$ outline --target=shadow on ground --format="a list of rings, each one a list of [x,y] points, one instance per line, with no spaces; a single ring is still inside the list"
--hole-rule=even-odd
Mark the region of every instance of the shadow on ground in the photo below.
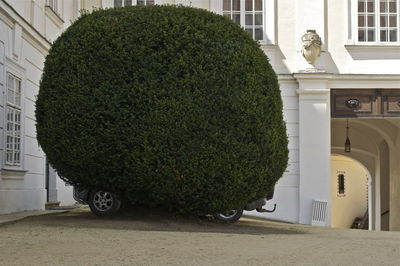
[[[128,230],[178,232],[193,232],[254,235],[275,234],[306,234],[307,232],[298,227],[285,224],[283,229],[283,224],[250,217],[242,217],[239,221],[234,224],[226,224],[219,222],[208,216],[204,217],[193,217],[181,216],[177,217],[165,212],[153,210],[151,211],[139,208],[135,208],[125,209],[110,217],[98,217],[92,214],[86,206],[81,208],[66,212],[25,218],[13,224],[13,226],[23,225],[27,223],[31,226],[43,226],[60,227],[91,228],[121,230]]]

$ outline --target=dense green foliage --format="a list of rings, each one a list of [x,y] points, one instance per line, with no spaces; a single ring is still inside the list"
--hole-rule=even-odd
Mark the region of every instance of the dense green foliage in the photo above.
[[[56,40],[47,57],[36,106],[37,130],[38,139],[50,162],[64,179],[72,184],[115,191],[124,199],[136,204],[162,207],[185,213],[206,213],[225,210],[243,205],[253,199],[263,197],[282,175],[287,165],[288,155],[286,130],[282,117],[282,102],[276,76],[260,46],[242,29],[228,19],[204,10],[185,7],[164,6],[130,7],[96,11],[79,19]]]

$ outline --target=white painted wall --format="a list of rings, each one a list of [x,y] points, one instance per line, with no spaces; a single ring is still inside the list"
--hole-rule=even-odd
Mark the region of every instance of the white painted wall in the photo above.
[[[362,218],[367,210],[368,206],[368,182],[369,174],[365,167],[364,167],[359,163],[352,159],[341,155],[331,155],[331,185],[332,207],[332,213],[331,226],[341,228],[350,228],[355,218],[358,217]],[[339,194],[338,189],[338,174],[344,174],[345,178],[345,194]]]
[[[46,201],[45,178],[45,156],[36,139],[35,118],[35,100],[39,90],[39,86],[44,64],[45,57],[50,47],[50,42],[57,38],[73,17],[73,9],[63,7],[64,0],[59,3],[59,14],[50,14],[44,0],[25,1],[0,1],[0,137],[0,214],[20,211],[44,209]],[[6,90],[5,89],[5,78],[7,73],[11,73],[22,80],[22,159],[21,166],[9,166],[4,163],[3,149],[5,141],[4,136],[4,130],[5,116],[4,111]],[[57,197],[63,205],[74,203],[72,196],[72,188],[65,186],[58,177],[54,176],[57,189]],[[62,21],[67,20],[67,24]]]
[[[4,144],[4,123],[5,116],[4,112],[5,100],[3,96],[5,95],[5,86],[4,79],[9,72],[22,80],[22,134],[23,138],[22,143],[22,161],[20,167],[12,167],[4,164],[3,150],[1,150],[0,204],[0,213],[5,213],[24,210],[43,209],[45,200],[44,179],[44,155],[40,148],[38,147],[34,127],[34,99],[33,95],[38,91],[38,86],[44,59],[44,55],[39,53],[29,42],[21,24],[11,19],[9,20],[0,20],[0,26],[2,34],[0,36],[0,43],[5,44],[0,46],[2,58],[1,77],[3,85],[1,87],[1,98],[0,102],[1,108],[0,125],[1,133],[1,148]]]
[[[274,204],[278,204],[275,213],[259,213],[255,211],[250,212],[246,212],[246,214],[272,219],[281,220],[291,222],[298,222],[299,210],[298,206],[299,198],[299,117],[299,108],[297,92],[298,88],[298,84],[293,78],[286,76],[281,76],[279,80],[281,93],[283,101],[284,117],[286,124],[289,141],[289,165],[281,179],[277,182],[273,199],[267,202],[267,208],[272,209]]]

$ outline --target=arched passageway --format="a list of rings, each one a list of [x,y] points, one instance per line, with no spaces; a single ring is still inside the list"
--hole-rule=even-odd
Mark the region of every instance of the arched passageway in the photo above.
[[[332,154],[342,155],[349,160],[353,159],[355,163],[359,163],[365,170],[368,174],[368,206],[369,210],[368,215],[369,229],[378,230],[396,230],[398,221],[396,216],[390,217],[397,214],[392,210],[396,207],[391,205],[395,199],[395,194],[392,193],[391,180],[397,180],[398,176],[399,160],[399,155],[396,151],[398,142],[398,134],[400,127],[400,122],[398,118],[333,118],[331,122],[331,150]],[[346,138],[346,132],[347,120],[349,125],[349,138],[351,142],[351,152],[345,152],[344,146]],[[332,214],[331,221],[333,227],[338,213],[335,209],[335,196],[332,189]],[[346,166],[345,160],[336,160],[336,162],[331,162],[331,171],[333,176],[333,170],[341,167],[340,161],[342,161],[342,165]],[[356,208],[354,204],[352,208]]]
[[[341,228],[355,228],[368,229],[369,227],[368,211],[369,207],[368,203],[369,199],[368,193],[369,189],[369,181],[371,176],[367,168],[357,161],[346,156],[335,154],[331,154],[331,197],[332,211],[331,226]]]

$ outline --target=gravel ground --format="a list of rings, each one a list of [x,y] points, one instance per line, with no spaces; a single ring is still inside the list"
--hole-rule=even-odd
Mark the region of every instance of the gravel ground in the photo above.
[[[199,219],[183,217],[173,217],[167,214],[136,209],[126,210],[114,217],[102,218],[94,217],[86,207],[68,212],[27,218],[19,221],[0,225],[0,265],[400,265],[400,232],[373,232],[358,230],[331,229],[281,223],[245,217],[235,224],[222,224],[210,219]]]

